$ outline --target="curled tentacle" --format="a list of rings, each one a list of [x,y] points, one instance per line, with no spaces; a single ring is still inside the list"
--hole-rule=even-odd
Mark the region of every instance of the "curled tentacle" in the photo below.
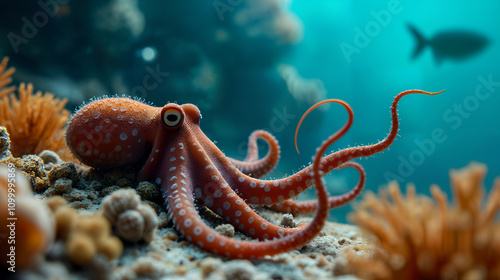
[[[233,167],[229,167],[224,162],[225,158],[219,158],[218,168],[225,171],[227,180],[230,185],[243,199],[247,199],[251,204],[262,205],[269,205],[279,203],[294,197],[312,185],[313,179],[312,165],[303,169],[295,174],[285,178],[276,180],[262,180],[249,177]],[[355,158],[363,157],[367,157],[382,151],[391,145],[397,135],[399,124],[397,114],[397,104],[402,97],[409,94],[417,93],[431,95],[435,95],[443,92],[432,93],[419,90],[408,90],[398,94],[394,99],[391,109],[392,127],[387,137],[375,144],[349,148],[336,152],[330,154],[321,158],[318,167],[325,174]],[[353,118],[353,112],[351,107],[343,101],[335,99],[329,99],[318,103],[305,113],[303,118],[311,111],[321,105],[327,103],[336,103],[340,104],[347,110],[348,118],[344,126],[326,140],[325,141],[332,144],[345,134],[352,124]]]
[[[341,195],[329,197],[328,201],[329,209],[331,209],[342,206],[356,198],[361,192],[364,187],[366,179],[366,174],[363,167],[359,163],[355,162],[348,162],[338,168],[338,169],[342,169],[346,167],[352,167],[358,170],[359,174],[359,180],[356,186],[347,193]],[[280,204],[270,206],[270,208],[276,211],[284,213],[299,214],[308,214],[312,213],[317,210],[318,206],[318,200],[301,201],[287,200]]]
[[[243,173],[250,176],[257,178],[261,177],[269,173],[277,166],[280,156],[280,148],[278,142],[274,136],[268,132],[263,130],[255,130],[249,137],[248,146],[248,150],[247,155],[244,161],[240,161],[235,159],[229,158],[230,161]],[[259,160],[259,153],[257,143],[257,139],[261,139],[265,140],[269,147],[269,150],[265,157]]]
[[[279,203],[296,196],[304,191],[313,185],[312,174],[312,170],[310,166],[292,175],[282,179],[272,180],[262,180],[253,178],[238,170],[235,166],[231,165],[226,157],[219,157],[215,163],[218,170],[221,170],[228,183],[243,199],[247,199],[250,204],[263,205],[269,205]],[[342,128],[329,137],[335,141],[343,136],[348,130],[352,124],[353,116],[352,108],[345,101],[334,99],[329,99],[321,102],[313,106],[313,109],[324,103],[333,102],[344,106],[348,114],[348,119]],[[326,173],[343,164],[336,165],[339,161],[328,161],[326,156],[323,160],[324,164],[321,167]],[[210,146],[211,142],[207,140],[202,144]]]

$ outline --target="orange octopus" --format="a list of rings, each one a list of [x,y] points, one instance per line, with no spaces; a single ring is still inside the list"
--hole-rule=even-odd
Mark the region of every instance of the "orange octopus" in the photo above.
[[[325,103],[338,103],[347,110],[348,118],[344,126],[322,143],[313,159],[313,165],[283,179],[273,180],[256,179],[272,171],[279,159],[279,147],[275,137],[261,129],[250,134],[248,154],[244,162],[229,158],[204,134],[199,125],[201,117],[199,109],[193,104],[180,105],[169,103],[162,107],[153,107],[129,98],[119,97],[98,99],[80,108],[72,117],[68,125],[66,139],[73,153],[81,162],[96,168],[105,168],[136,164],[143,166],[138,176],[142,180],[151,180],[161,187],[169,217],[177,230],[186,240],[210,252],[224,257],[252,259],[286,252],[297,248],[309,242],[320,232],[327,218],[329,209],[345,204],[355,198],[364,187],[365,173],[361,165],[350,160],[360,157],[367,157],[384,150],[394,141],[398,130],[397,103],[403,96],[414,93],[433,95],[441,93],[431,93],[419,90],[410,90],[399,93],[394,99],[391,110],[392,128],[387,137],[376,144],[349,148],[323,156],[327,148],[346,133],[352,124],[353,112],[350,106],[343,101],[335,99],[325,100],[313,106],[304,114],[297,128],[310,111]],[[295,228],[284,228],[269,222],[256,213],[249,205],[270,205],[280,212],[309,213],[317,211],[311,223]],[[360,180],[354,188],[344,195],[329,197],[321,177],[335,169],[341,169],[346,167],[356,168],[360,174]],[[240,241],[221,235],[205,224],[196,209],[195,203],[201,203],[226,220],[247,236],[268,242]],[[318,200],[303,202],[291,200],[314,184]],[[270,147],[268,154],[259,160],[256,142],[258,138],[264,139]]]

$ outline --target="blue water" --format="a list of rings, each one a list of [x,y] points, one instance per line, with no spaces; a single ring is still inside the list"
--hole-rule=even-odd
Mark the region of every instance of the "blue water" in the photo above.
[[[416,184],[418,193],[429,194],[429,184],[436,183],[449,193],[449,170],[463,167],[473,160],[489,165],[485,185],[489,189],[494,178],[500,175],[500,146],[500,109],[500,66],[499,32],[500,20],[497,13],[500,7],[499,3],[494,1],[473,2],[433,1],[315,1],[316,5],[310,5],[310,1],[293,1],[293,10],[303,20],[305,28],[305,39],[295,48],[286,61],[298,68],[303,75],[323,80],[329,97],[342,99],[350,103],[355,112],[355,120],[351,130],[337,147],[341,148],[348,144],[367,144],[383,138],[389,130],[389,107],[394,96],[401,91],[415,88],[430,91],[447,90],[439,96],[407,96],[400,101],[399,114],[401,122],[399,136],[389,151],[361,161],[367,172],[367,189],[375,190],[387,183],[388,173],[404,184],[411,182]],[[427,47],[417,60],[411,60],[411,55],[415,47],[415,40],[405,27],[407,23],[413,24],[425,35],[430,37],[440,31],[462,29],[478,32],[492,41],[484,51],[463,61],[444,61],[440,66],[435,63],[431,50]],[[382,10],[387,11],[390,2],[397,3],[399,13],[392,14],[385,26],[378,24],[380,28],[363,48],[349,56],[344,55],[340,46],[343,42],[354,46],[355,29],[373,28],[375,20],[373,13],[380,14]],[[326,117],[332,119],[331,123],[321,125],[316,135],[301,135],[299,139],[303,155],[311,155],[324,136],[341,126],[343,120],[334,119],[344,110],[339,106],[331,106]],[[479,92],[481,99],[476,96],[476,87],[483,85],[482,79],[496,81],[496,86],[489,87],[483,86]],[[296,157],[293,150],[284,151],[283,157]],[[353,172],[348,181],[350,186],[355,183],[356,176]],[[457,105],[463,106],[463,114],[455,111]],[[430,141],[433,132],[440,136]],[[343,220],[342,209],[336,218]],[[346,171],[339,171],[334,174],[340,176]],[[416,142],[428,144],[419,146]]]

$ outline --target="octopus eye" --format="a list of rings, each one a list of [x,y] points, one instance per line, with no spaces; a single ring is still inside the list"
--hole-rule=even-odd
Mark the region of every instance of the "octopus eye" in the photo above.
[[[176,109],[169,109],[165,111],[163,115],[163,121],[165,125],[169,127],[173,127],[179,124],[181,120],[182,116],[180,111]]]

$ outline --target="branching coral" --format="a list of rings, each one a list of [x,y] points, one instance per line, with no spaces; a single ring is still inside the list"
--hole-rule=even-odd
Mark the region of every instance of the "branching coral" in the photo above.
[[[155,232],[159,222],[157,214],[149,205],[141,203],[140,198],[133,189],[128,189],[115,191],[104,199],[102,205],[102,210],[103,214],[112,224],[116,226],[117,233],[123,238],[130,241],[137,241],[143,238],[146,242],[150,242],[153,240]]]
[[[483,181],[486,170],[485,164],[471,163],[467,168],[450,172],[455,205],[450,205],[447,201],[446,196],[438,186],[432,185],[431,190],[434,200],[424,196],[416,195],[414,186],[408,186],[406,197],[402,196],[397,183],[391,183],[388,188],[388,194],[383,192],[380,199],[371,194],[366,197],[357,210],[351,217],[353,221],[376,236],[378,241],[369,257],[362,257],[351,251],[346,251],[346,257],[357,275],[365,279],[500,279],[500,222],[493,220],[500,207],[500,178],[496,179],[493,188],[488,196],[485,207],[481,207],[484,194]]]
[[[0,74],[0,121],[0,125],[5,126],[10,136],[11,142],[11,153],[16,157],[28,154],[37,154],[45,150],[51,150],[56,152],[66,160],[72,159],[64,139],[64,132],[63,128],[67,121],[70,114],[68,110],[64,109],[67,100],[55,98],[53,94],[48,93],[42,94],[41,90],[33,94],[33,84],[20,83],[18,90],[19,100],[13,93],[14,87],[2,88],[10,83],[10,76],[14,71],[13,67],[8,70]],[[0,70],[5,69],[7,61],[5,58],[0,66]]]
[[[14,265],[9,264],[18,268],[26,267],[34,264],[37,260],[52,243],[54,236],[54,220],[48,208],[43,202],[36,199],[33,194],[31,185],[23,175],[12,166],[0,165],[0,218],[4,223],[0,230],[1,237],[4,237],[0,243],[0,251],[2,252],[0,259],[5,266],[12,259]],[[14,218],[9,221],[8,218]]]
[[[11,77],[14,73],[16,68],[11,67],[7,69],[8,58],[6,57],[5,56],[0,64],[0,98],[5,96],[15,91],[16,86],[12,86],[6,87],[11,83],[12,79]]]

